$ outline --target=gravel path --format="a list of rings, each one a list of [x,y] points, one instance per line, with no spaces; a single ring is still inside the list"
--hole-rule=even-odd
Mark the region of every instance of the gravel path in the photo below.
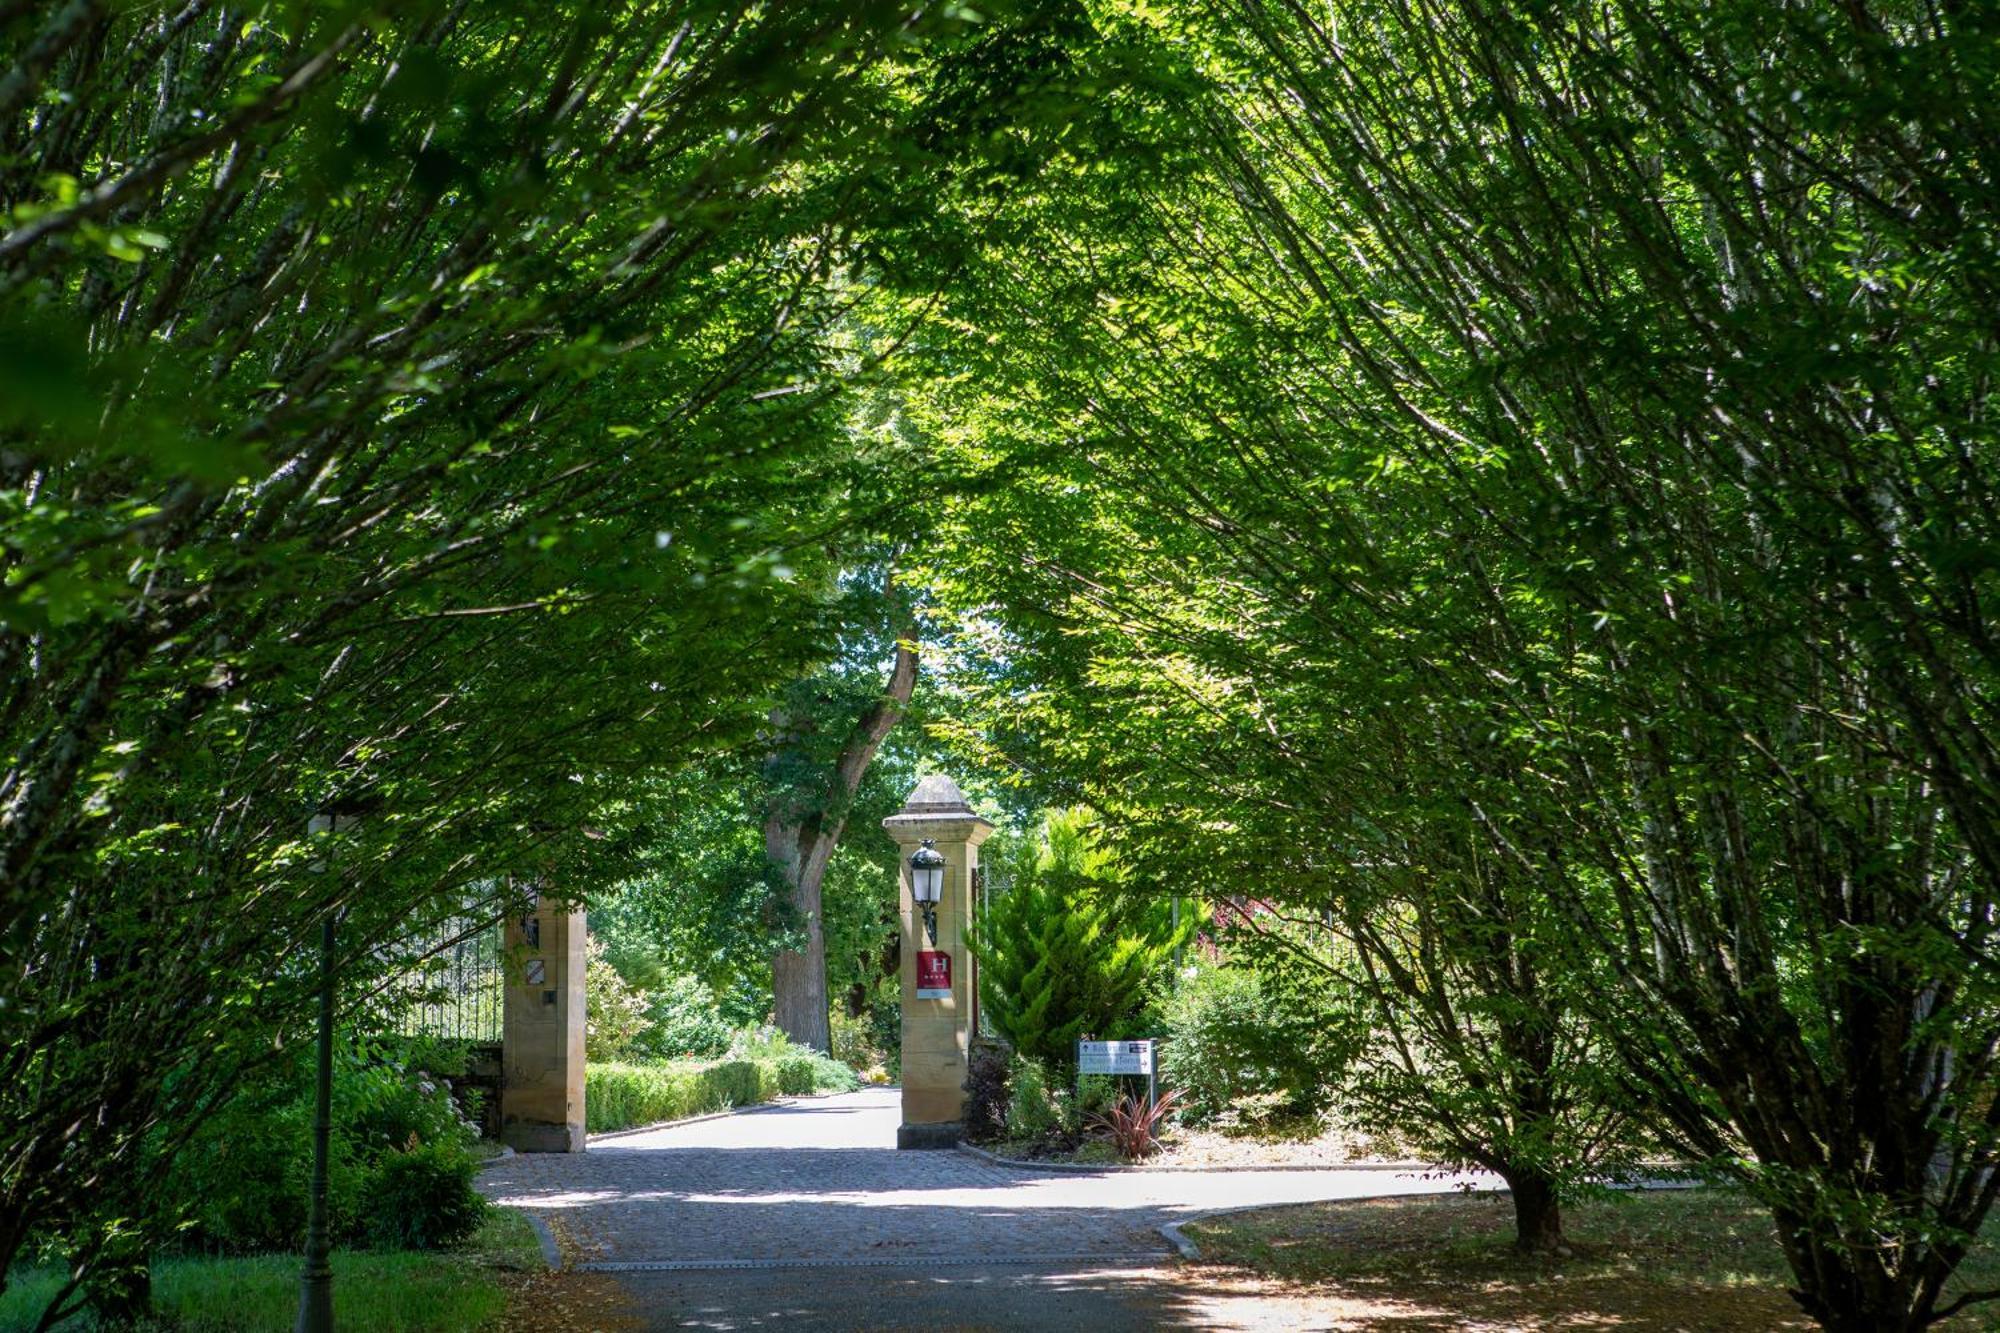
[[[1162,1224],[1219,1209],[1348,1197],[1442,1191],[1476,1178],[1430,1178],[1378,1170],[1074,1174],[997,1167],[955,1152],[900,1152],[893,1148],[899,1097],[893,1088],[871,1090],[595,1141],[584,1155],[516,1155],[482,1173],[482,1189],[497,1202],[534,1211],[555,1228],[573,1268],[617,1274],[631,1291],[642,1328],[745,1328],[780,1322],[809,1327],[1258,1327],[1205,1312],[1195,1324],[1178,1318]]]

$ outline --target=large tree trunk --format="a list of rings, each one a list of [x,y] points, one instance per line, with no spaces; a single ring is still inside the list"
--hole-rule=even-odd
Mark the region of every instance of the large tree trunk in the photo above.
[[[826,989],[825,942],[821,908],[821,887],[825,865],[840,831],[836,826],[831,839],[806,833],[796,824],[787,824],[774,818],[766,823],[766,850],[783,867],[791,889],[790,901],[807,934],[804,950],[779,952],[773,959],[774,1018],[778,1028],[792,1041],[822,1051],[831,1051],[829,1007]],[[809,843],[812,853],[825,843],[826,856],[798,856],[802,843]]]
[[[845,827],[847,809],[884,738],[900,719],[914,688],[917,670],[914,616],[906,610],[897,618],[895,659],[882,695],[856,722],[836,758],[827,807],[809,812],[775,810],[767,817],[764,830],[767,855],[782,869],[791,890],[790,902],[807,935],[804,949],[777,953],[773,960],[774,1016],[777,1027],[792,1041],[826,1052],[831,1047],[821,889],[825,871]]]
[[[1531,1170],[1516,1169],[1502,1174],[1509,1187],[1514,1206],[1516,1230],[1516,1250],[1526,1254],[1561,1254],[1565,1249],[1560,1200],[1554,1183],[1547,1175]]]
[[[1811,1211],[1779,1208],[1773,1210],[1781,1241],[1797,1282],[1791,1294],[1804,1311],[1831,1333],[1915,1333],[1930,1326],[1940,1304],[1938,1287],[1925,1290],[1921,1269],[1899,1267],[1872,1235],[1857,1235],[1814,1221]]]

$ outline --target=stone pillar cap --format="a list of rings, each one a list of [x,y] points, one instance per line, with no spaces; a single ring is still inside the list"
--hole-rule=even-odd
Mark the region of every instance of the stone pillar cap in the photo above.
[[[900,814],[934,814],[956,813],[970,815],[974,813],[959,787],[948,776],[933,774],[922,778],[908,796]]]
[[[993,829],[992,823],[976,815],[955,782],[943,775],[933,774],[922,778],[908,796],[902,809],[883,821],[883,828],[900,840],[919,840],[924,839],[982,841]]]

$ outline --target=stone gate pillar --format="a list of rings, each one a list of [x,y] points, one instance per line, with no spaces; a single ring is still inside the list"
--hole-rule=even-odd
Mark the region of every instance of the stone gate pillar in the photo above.
[[[947,1148],[961,1137],[968,1055],[976,1016],[976,979],[965,946],[966,929],[973,917],[978,847],[992,833],[992,824],[974,814],[957,785],[943,775],[922,778],[900,811],[882,822],[898,845],[901,940],[901,1039],[902,1123],[898,1132],[898,1148]],[[945,860],[942,892],[935,911],[936,940],[929,939],[922,914],[912,897],[910,858],[928,838]]]
[[[584,1083],[585,991],[587,929],[584,910],[538,901],[523,915],[508,918],[504,937],[503,1078],[500,1099],[501,1141],[523,1152],[581,1152],[585,1145]]]

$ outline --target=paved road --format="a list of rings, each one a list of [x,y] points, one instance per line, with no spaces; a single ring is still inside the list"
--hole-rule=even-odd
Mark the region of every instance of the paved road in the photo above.
[[[1043,1328],[1262,1327],[1259,1302],[1193,1294],[1175,1281],[1159,1225],[1216,1208],[1450,1189],[1460,1182],[1379,1171],[1058,1174],[996,1167],[956,1152],[897,1152],[898,1094],[891,1088],[809,1101],[593,1142],[586,1155],[521,1155],[485,1171],[481,1186],[495,1201],[532,1210],[553,1224],[573,1267],[618,1275],[646,1328],[751,1328],[780,1323],[826,1328]]]

